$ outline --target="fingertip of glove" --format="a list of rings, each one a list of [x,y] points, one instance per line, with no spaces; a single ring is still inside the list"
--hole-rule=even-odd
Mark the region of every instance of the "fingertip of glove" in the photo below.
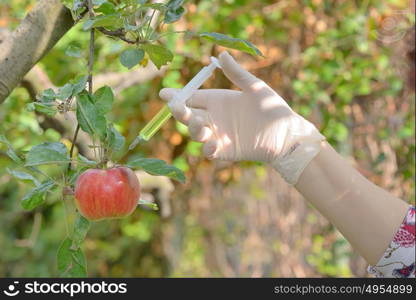
[[[218,55],[219,59],[222,59],[227,56],[230,56],[229,52],[225,50],[222,52],[221,52],[219,56]]]
[[[172,88],[163,88],[159,93],[160,98],[166,101],[172,100],[171,99],[174,95],[176,93],[176,89]]]
[[[228,51],[224,51],[218,56],[221,67],[224,67],[224,65],[235,62],[235,61],[231,55],[230,55]]]

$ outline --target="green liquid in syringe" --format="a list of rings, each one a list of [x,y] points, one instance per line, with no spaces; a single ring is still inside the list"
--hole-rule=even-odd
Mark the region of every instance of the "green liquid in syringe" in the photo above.
[[[168,106],[166,104],[148,123],[140,132],[139,134],[140,138],[146,141],[147,141],[161,128],[172,115],[170,110]]]
[[[169,108],[166,104],[149,122],[139,133],[139,136],[135,140],[130,146],[129,149],[133,148],[141,141],[148,141],[166,122],[172,115]],[[198,89],[203,83],[212,73],[216,67],[220,67],[218,60],[214,57],[211,57],[211,64],[201,69],[182,89],[177,96],[182,101],[184,101],[193,95],[191,94]]]

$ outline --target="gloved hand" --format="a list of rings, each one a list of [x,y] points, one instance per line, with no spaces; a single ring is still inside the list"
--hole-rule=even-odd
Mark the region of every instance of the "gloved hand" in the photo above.
[[[176,89],[162,89],[159,96],[167,101],[174,117],[189,127],[191,138],[197,141],[204,143],[203,152],[209,159],[216,159],[236,161],[246,160],[261,161],[272,164],[287,182],[294,185],[307,164],[320,152],[321,142],[326,139],[319,132],[314,125],[293,111],[284,100],[264,82],[242,68],[227,52],[223,52],[219,57],[223,72],[242,91],[221,89],[211,89],[199,90],[185,103],[169,101],[177,91]]]

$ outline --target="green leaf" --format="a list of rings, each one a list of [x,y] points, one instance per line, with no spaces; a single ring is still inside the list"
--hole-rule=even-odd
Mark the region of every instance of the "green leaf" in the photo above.
[[[57,142],[46,142],[35,146],[31,148],[26,157],[26,162],[25,166],[32,166],[44,164],[50,164],[69,163],[69,157],[67,149],[65,145],[61,143]]]
[[[111,123],[108,128],[107,134],[108,138],[108,145],[112,150],[117,151],[121,150],[124,145],[125,141],[125,140],[124,136],[119,133],[114,127]]]
[[[56,98],[57,96],[54,91],[54,90],[50,88],[45,90],[42,93],[36,97],[37,102],[46,103],[44,104],[53,102]]]
[[[146,52],[151,60],[157,67],[159,70],[161,66],[162,66],[173,60],[173,55],[171,51],[164,47],[159,45],[149,44],[145,44],[141,46]]]
[[[71,248],[72,250],[76,250],[81,247],[80,246],[84,239],[90,227],[90,221],[85,218],[81,215],[77,213],[77,218],[74,225],[74,228],[72,236],[72,244]]]
[[[31,111],[35,110],[41,113],[43,113],[49,116],[54,116],[57,112],[57,110],[54,105],[41,103],[35,102],[31,103],[29,103],[29,105],[27,107],[29,111]]]
[[[169,0],[166,5],[168,9],[176,9],[182,6],[182,5],[184,1],[185,0]]]
[[[35,107],[34,102],[29,102],[31,103],[28,103],[25,107],[28,112],[33,112],[35,111]]]
[[[112,14],[110,15],[106,15],[98,16],[94,18],[86,20],[83,25],[83,30],[86,31],[96,27],[100,27],[117,28],[122,26],[123,25],[122,18],[117,14]]]
[[[214,32],[205,32],[198,35],[201,37],[207,39],[217,44],[225,47],[234,49],[242,51],[248,53],[252,55],[258,55],[263,56],[263,55],[260,50],[251,43],[245,40],[237,38],[233,38],[223,34]]]
[[[67,83],[63,86],[59,88],[57,94],[55,94],[53,100],[57,98],[61,100],[66,100],[76,95],[85,90],[86,85],[88,80],[88,75],[83,75],[85,76],[80,76],[74,79]],[[42,95],[42,100],[45,96],[45,91]],[[49,97],[52,97],[52,93],[51,96]],[[44,102],[46,101],[41,101]]]
[[[77,97],[77,109],[76,113],[78,122],[82,130],[92,135],[97,135],[101,139],[105,139],[106,129],[106,120],[103,114],[99,112],[99,111],[92,101],[90,95],[85,92],[81,92]]]
[[[175,10],[168,10],[165,15],[164,22],[168,24],[173,23],[180,19],[183,14],[185,13],[185,9],[182,7],[179,8]]]
[[[165,14],[164,23],[168,24],[173,23],[179,20],[185,12],[185,9],[181,6],[177,8],[168,8],[168,9]]]
[[[68,8],[69,9],[71,9],[73,4],[73,0],[61,0],[62,4]]]
[[[148,3],[140,6],[138,10],[145,10],[150,8],[153,9],[158,10],[162,12],[165,12],[167,8],[165,4],[163,3]]]
[[[27,210],[31,210],[35,208],[44,202],[46,193],[49,190],[55,185],[55,181],[49,180],[36,187],[26,194],[23,198],[21,204],[23,208]]]
[[[80,154],[78,154],[78,157],[79,161],[83,162],[84,164],[93,165],[97,165],[97,162],[89,159]]]
[[[67,49],[66,48],[65,53],[67,56],[74,57],[78,58],[81,57],[81,48],[75,45],[69,45]]]
[[[120,56],[120,60],[121,64],[129,69],[130,69],[141,62],[143,60],[144,56],[144,51],[140,49],[128,49],[124,51],[123,51]]]
[[[85,6],[84,0],[74,0],[71,9],[71,13],[74,20],[80,18],[82,12],[86,9]],[[64,0],[64,2],[68,2],[68,0]]]
[[[163,12],[167,10],[167,6],[163,3],[148,3],[140,6],[139,11],[142,10],[149,9],[149,8]]]
[[[73,95],[74,87],[71,83],[66,83],[65,85],[60,88],[59,89],[57,94],[57,98],[61,100],[65,100],[69,98]]]
[[[40,184],[40,182],[32,175],[28,173],[23,172],[9,169],[7,169],[8,173],[14,177],[21,180],[27,180],[31,181],[37,186],[41,185]]]
[[[184,0],[171,0],[165,5],[167,6],[167,10],[165,14],[164,22],[168,24],[171,23],[175,22],[180,19],[183,14],[185,13],[185,9],[182,6]]]
[[[131,168],[141,168],[146,172],[152,175],[159,176],[167,176],[180,182],[183,183],[185,182],[185,176],[183,172],[177,168],[173,166],[167,164],[162,160],[150,158],[137,158],[127,163],[126,165]]]
[[[116,12],[116,9],[113,3],[109,2],[104,2],[97,8],[93,10],[96,12],[100,12],[104,14],[104,15],[108,15],[113,14]]]
[[[4,135],[0,134],[0,143],[1,143],[5,144],[8,149],[7,149],[6,153],[9,157],[10,158],[14,161],[19,164],[22,163],[22,160],[17,154],[14,150],[11,144]]]
[[[49,89],[44,90],[42,94],[42,96],[48,98],[53,99],[57,96],[56,95],[53,89],[51,88],[47,88]]]
[[[123,23],[123,27],[126,33],[126,38],[133,39],[134,39],[137,37],[138,29],[143,30],[145,24],[150,20],[150,16],[148,16],[146,15],[140,23],[141,24],[134,22],[133,24],[128,18],[124,18]],[[134,37],[131,35],[134,34]],[[137,10],[136,13],[138,12]]]
[[[66,238],[62,243],[57,253],[57,265],[60,277],[86,277],[87,273],[86,262],[85,257],[81,249],[79,248],[75,250],[71,249],[73,242],[70,238]]]
[[[13,149],[14,148],[9,147],[7,151],[6,152],[6,153],[11,159],[17,163],[19,163],[19,164],[23,162],[23,161],[16,153]]]
[[[10,143],[6,137],[2,134],[0,134],[0,143],[3,143],[7,145],[10,145]]]
[[[76,95],[85,90],[88,79],[88,76],[86,75],[84,75],[75,80],[74,81],[72,85],[73,87],[72,96]]]
[[[95,105],[100,113],[104,114],[110,111],[111,111],[112,106],[114,99],[114,95],[112,89],[108,86],[103,86],[95,92],[93,96],[93,100],[95,103]]]

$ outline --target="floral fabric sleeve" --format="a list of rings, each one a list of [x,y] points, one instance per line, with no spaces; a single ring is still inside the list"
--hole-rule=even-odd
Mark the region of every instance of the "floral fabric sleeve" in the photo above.
[[[416,211],[414,207],[411,206],[399,229],[394,236],[389,246],[384,253],[382,257],[375,266],[368,266],[368,272],[378,277],[387,277],[406,278],[415,277],[416,272],[415,267],[415,215]]]

